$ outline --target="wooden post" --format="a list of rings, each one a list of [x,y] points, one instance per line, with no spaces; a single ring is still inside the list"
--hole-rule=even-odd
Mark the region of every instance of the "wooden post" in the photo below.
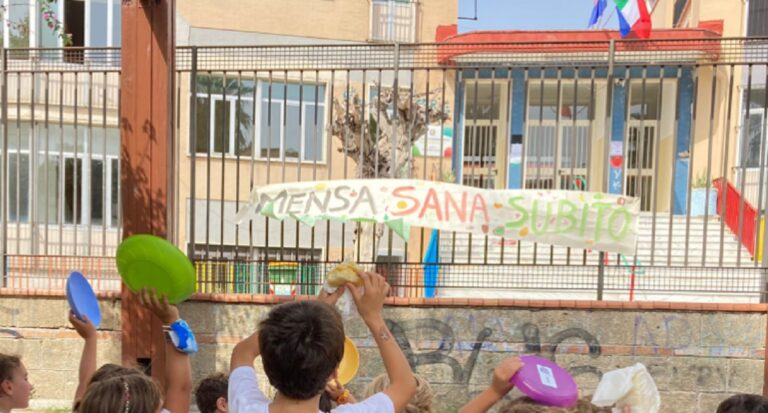
[[[123,237],[145,232],[167,238],[173,234],[172,199],[174,181],[173,170],[173,106],[175,43],[175,0],[122,0],[122,61],[120,118],[121,136],[121,171],[123,218]],[[164,341],[161,322],[144,310],[128,290],[123,285],[121,314],[122,328],[122,360],[125,365],[139,365],[147,368],[155,378],[164,384]]]

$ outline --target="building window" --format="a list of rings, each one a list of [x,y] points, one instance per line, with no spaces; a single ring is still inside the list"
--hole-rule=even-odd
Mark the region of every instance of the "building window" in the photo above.
[[[755,90],[751,90],[749,98],[747,124],[743,127],[739,149],[740,154],[739,161],[739,166],[746,168],[760,168],[760,162],[761,143],[766,141],[766,137],[763,135],[768,127],[768,119],[764,118],[765,112],[765,99],[766,89],[761,89]]]
[[[259,158],[290,158],[294,159],[299,158],[304,161],[323,161],[325,110],[325,86],[321,85],[271,82],[261,81],[259,85],[260,97],[258,110],[260,122],[257,129],[259,133]]]
[[[412,0],[373,0],[371,4],[371,22],[370,26],[371,30],[370,37],[373,41],[400,42],[415,42],[416,38],[415,34],[416,30],[416,2]]]
[[[675,0],[674,4],[673,17],[673,27],[680,27],[682,22],[687,14],[689,7],[690,0]]]
[[[539,189],[583,189],[583,181],[588,165],[588,139],[590,122],[594,117],[591,86],[586,82],[580,82],[576,91],[572,81],[562,81],[558,91],[558,84],[551,82],[535,82],[529,85],[527,111],[527,134],[525,142],[525,162],[526,188]]]
[[[30,223],[30,212],[34,202],[35,222],[53,224],[106,226],[114,228],[118,226],[119,207],[118,203],[119,181],[119,131],[115,128],[104,129],[96,128],[91,129],[92,139],[88,138],[88,128],[81,126],[75,129],[74,125],[65,125],[61,131],[57,124],[46,129],[43,124],[36,124],[33,132],[30,122],[21,122],[9,124],[8,184],[9,222]],[[33,133],[37,136],[34,151],[30,144]],[[75,133],[79,138],[75,147]],[[93,144],[89,151],[88,144]]]
[[[226,154],[224,155],[251,157],[253,149],[254,107],[253,99],[254,91],[254,82],[250,80],[244,80],[240,82],[236,79],[227,78],[225,88],[223,76],[197,76],[197,84],[196,153]]]
[[[121,4],[120,0],[58,0],[51,6],[64,27],[64,32],[72,35],[72,47],[119,47],[121,43],[120,28],[120,14]],[[5,48],[34,48],[38,47],[49,48],[63,47],[60,36],[47,26],[47,22],[43,19],[39,1],[30,1],[0,0],[5,8],[2,36]],[[73,57],[73,53],[67,53],[67,61],[83,61],[82,53],[75,53],[79,58]]]
[[[748,13],[747,36],[752,37],[763,37],[768,36],[768,0],[749,0],[748,2],[749,6]]]

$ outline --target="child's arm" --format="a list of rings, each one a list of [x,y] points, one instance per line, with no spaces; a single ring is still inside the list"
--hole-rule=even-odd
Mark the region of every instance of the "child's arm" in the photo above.
[[[520,369],[523,365],[521,361],[518,357],[505,358],[494,370],[491,386],[490,386],[460,409],[458,413],[484,413],[490,409],[493,405],[504,397],[513,387],[509,381]]]
[[[359,312],[371,332],[378,347],[391,384],[383,391],[392,400],[396,412],[401,412],[415,394],[417,389],[417,383],[409,364],[398,344],[385,324],[382,314],[384,300],[389,291],[389,286],[381,275],[373,273],[360,273],[364,290],[361,294],[354,285],[349,284],[348,287],[351,291]]]
[[[258,331],[247,338],[241,341],[234,347],[231,358],[230,365],[230,372],[240,367],[253,367],[255,360],[260,354],[259,341],[258,343],[259,336]]]
[[[97,339],[95,326],[84,315],[84,321],[77,318],[74,313],[70,311],[69,320],[73,327],[80,337],[84,339],[84,345],[80,361],[78,383],[73,402],[75,404],[81,400],[92,377],[97,368]]]
[[[172,413],[188,413],[191,402],[192,382],[191,365],[188,355],[177,350],[171,341],[166,340],[165,349],[165,355],[166,359],[165,370],[166,387],[165,391],[164,408]],[[163,295],[161,303],[154,291],[144,289],[139,295],[140,302],[160,319],[164,325],[169,326],[180,318],[177,307],[168,303],[167,296]]]

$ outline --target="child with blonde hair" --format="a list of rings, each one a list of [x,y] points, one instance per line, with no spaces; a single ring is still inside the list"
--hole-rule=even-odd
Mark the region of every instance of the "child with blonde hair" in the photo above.
[[[122,413],[158,413],[162,411],[162,399],[159,387],[151,378],[143,374],[126,374],[128,375],[117,376],[93,383],[89,385],[79,406],[78,412],[85,413],[117,412]]]
[[[23,409],[28,407],[30,398],[33,391],[33,386],[28,380],[28,373],[24,365],[19,357],[10,355],[0,354],[0,412],[5,413],[9,413],[14,409]]]
[[[433,391],[431,386],[428,381],[418,374],[414,374],[417,385],[416,393],[401,412],[406,413],[434,413],[433,405]],[[387,374],[383,374],[376,377],[366,388],[364,397],[369,397],[386,389],[389,385],[389,380]]]

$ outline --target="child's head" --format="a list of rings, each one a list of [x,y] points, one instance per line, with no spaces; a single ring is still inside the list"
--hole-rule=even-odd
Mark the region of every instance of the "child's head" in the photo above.
[[[329,379],[334,375],[343,355],[345,334],[341,317],[335,309],[324,303],[316,301],[298,301],[280,305],[272,309],[265,320],[259,324],[259,345],[264,369],[271,385],[287,398],[298,400],[307,400],[318,395],[324,390]]]
[[[758,395],[741,394],[739,395],[735,395],[725,400],[718,406],[717,413],[768,413],[768,400],[762,396]]]
[[[498,413],[599,413],[612,412],[611,408],[603,408],[595,406],[590,402],[590,398],[586,398],[580,399],[574,407],[566,409],[541,405],[535,401],[527,397],[521,397],[507,403],[498,410]]]
[[[110,378],[136,374],[144,374],[136,368],[125,367],[117,364],[108,363],[103,365],[98,369],[94,373],[89,381],[89,385],[101,381],[105,380]]]
[[[539,404],[527,397],[521,397],[514,400],[507,402],[498,409],[498,413],[551,413],[553,412],[552,408]],[[562,411],[558,409],[557,412],[561,413]]]
[[[124,413],[160,413],[162,402],[160,390],[156,383],[149,377],[142,374],[130,374],[128,375],[118,376],[91,383],[87,389],[78,410],[81,413],[119,412]]]
[[[403,411],[405,413],[433,413],[433,392],[429,382],[419,375],[414,373],[417,383],[417,392]],[[366,398],[383,391],[390,385],[387,374],[382,374],[377,377],[366,387],[365,394]]]
[[[226,413],[227,409],[228,377],[227,375],[219,373],[207,377],[200,381],[194,393],[197,406],[201,413],[215,413],[219,412]]]
[[[28,407],[29,401],[33,388],[30,382],[29,384],[27,371],[19,357],[15,356],[0,354],[0,399],[8,399],[7,404],[12,408],[24,408]]]
[[[143,373],[137,369],[133,368],[125,367],[116,364],[108,363],[103,365],[95,371],[87,385],[86,388],[88,388],[94,384],[111,378],[132,375],[143,375]],[[80,407],[82,403],[82,400],[74,402],[73,411],[80,412]]]

